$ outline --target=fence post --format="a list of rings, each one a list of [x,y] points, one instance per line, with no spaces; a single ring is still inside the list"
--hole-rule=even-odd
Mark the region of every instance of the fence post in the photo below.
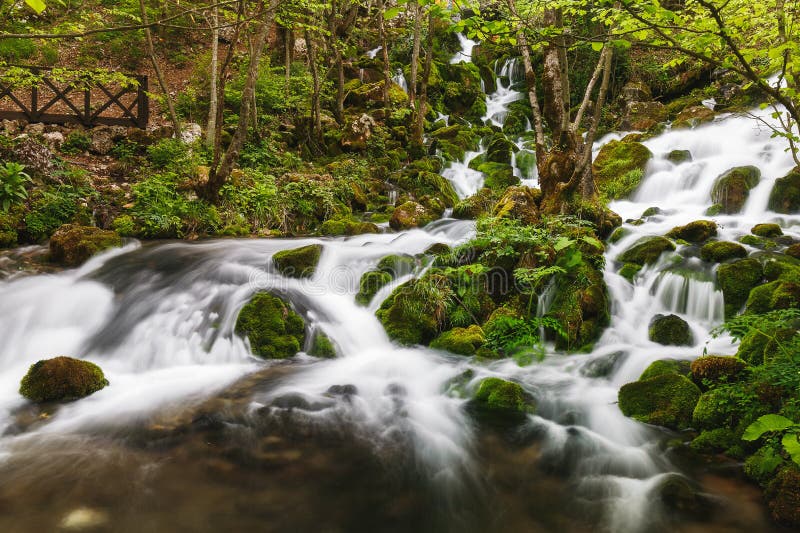
[[[138,77],[139,85],[137,95],[137,126],[141,129],[146,129],[149,121],[149,100],[147,95],[148,87],[148,77],[143,75]]]
[[[29,118],[29,122],[33,123],[38,122],[39,115],[38,110],[38,82],[31,88],[31,106]],[[41,72],[37,69],[32,67],[31,71],[34,75],[38,76]]]

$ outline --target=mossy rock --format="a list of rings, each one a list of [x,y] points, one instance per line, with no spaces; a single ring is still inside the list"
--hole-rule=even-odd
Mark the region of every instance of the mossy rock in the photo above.
[[[519,178],[514,176],[513,169],[510,164],[493,162],[488,161],[478,165],[477,170],[485,175],[484,186],[494,191],[504,191],[510,186],[519,185]]]
[[[746,249],[738,243],[726,241],[716,241],[705,244],[700,251],[700,257],[705,261],[715,263],[720,263],[734,259],[744,258],[748,255]]]
[[[426,311],[429,305],[422,294],[414,289],[420,280],[412,280],[396,288],[391,294],[381,305],[377,311],[376,315],[390,338],[403,345],[428,344],[438,333],[438,325],[434,317]]]
[[[665,237],[655,236],[642,237],[616,259],[623,263],[632,263],[643,266],[649,264],[655,263],[660,257],[662,253],[669,251],[674,251],[676,248],[673,242]]]
[[[561,350],[570,350],[587,351],[599,339],[610,320],[610,300],[602,272],[594,268],[589,263],[584,263],[568,276],[561,276],[556,283],[556,293],[547,316],[554,318],[561,324],[566,333],[566,337],[558,336],[556,340],[556,347]]]
[[[631,282],[633,282],[635,277],[642,268],[642,265],[631,263],[625,263],[619,271],[619,275]]]
[[[796,259],[800,259],[800,243],[796,243],[789,246],[783,252],[788,256]]]
[[[790,214],[800,212],[800,167],[797,167],[785,176],[776,180],[768,200],[768,208],[773,211],[784,214]]]
[[[706,389],[720,383],[730,383],[737,380],[748,365],[742,360],[736,357],[713,355],[707,355],[695,359],[691,364],[691,372],[692,380],[702,389]]]
[[[507,188],[500,199],[495,205],[492,211],[494,217],[501,218],[511,218],[519,220],[529,225],[536,224],[539,220],[539,212],[538,205],[541,198],[541,193],[538,189],[522,186],[512,186]]]
[[[740,243],[757,248],[764,250],[764,249],[768,249],[775,248],[776,244],[774,241],[753,235],[743,235],[737,239]]]
[[[731,386],[712,388],[701,395],[694,410],[692,417],[692,422],[695,428],[702,429],[714,429],[720,427],[736,427],[743,418],[751,416],[750,407],[732,400]]]
[[[691,381],[687,378],[678,374],[666,373],[651,378],[630,383],[623,385],[620,389],[618,398],[621,411],[626,415],[642,422],[678,430],[687,428],[691,425],[693,412],[701,394],[700,389]]]
[[[631,233],[631,229],[623,227],[617,227],[611,234],[607,239],[609,244],[615,244]]]
[[[774,449],[772,445],[767,445],[762,447],[747,459],[744,464],[744,471],[747,476],[761,484],[766,485],[770,481],[774,479],[776,470],[785,462],[779,452]]]
[[[673,374],[688,377],[691,375],[691,362],[687,360],[667,358],[657,360],[652,363],[644,370],[638,380],[642,381],[666,374]]]
[[[771,345],[773,337],[777,333],[773,328],[768,331],[764,332],[756,330],[752,330],[743,337],[740,343],[736,356],[751,365],[756,366],[765,363],[765,354],[767,347]]]
[[[477,325],[472,325],[466,328],[457,327],[443,333],[431,342],[430,347],[451,352],[460,355],[473,355],[485,342],[485,338],[483,330]]]
[[[103,230],[95,227],[72,224],[66,224],[57,229],[51,237],[49,246],[50,250],[50,260],[66,266],[78,266],[94,255],[109,248],[118,247],[122,244],[121,238],[115,231]]]
[[[604,145],[598,153],[593,162],[593,174],[599,190],[606,197],[612,199],[619,199],[628,197],[638,186],[641,182],[648,162],[653,156],[649,149],[639,142],[614,140]]]
[[[744,166],[730,169],[721,175],[716,179],[711,192],[711,199],[713,203],[722,206],[722,212],[728,214],[734,214],[739,213],[749,197],[749,191],[759,183],[761,176],[761,172],[757,167],[751,166]]]
[[[717,235],[717,225],[714,221],[706,220],[697,220],[683,226],[676,227],[669,231],[666,236],[672,239],[678,239],[693,243],[701,243]]]
[[[533,413],[535,408],[534,403],[519,384],[495,377],[489,377],[481,381],[473,397],[471,404],[480,414],[489,417],[496,417],[500,419],[523,420],[528,413]]]
[[[679,165],[687,162],[691,162],[693,159],[691,152],[688,150],[676,150],[678,149],[670,151],[666,159],[676,165]]]
[[[391,282],[393,278],[388,272],[378,270],[365,272],[360,279],[359,290],[355,297],[357,303],[364,306],[369,305],[376,293]]]
[[[457,219],[476,219],[482,215],[490,213],[496,202],[496,195],[494,191],[488,187],[484,187],[473,195],[458,202],[453,209],[452,216]]]
[[[763,224],[758,224],[751,228],[751,233],[757,236],[765,238],[774,238],[783,235],[783,232],[780,225],[772,223],[761,223]]]
[[[309,355],[320,358],[334,358],[337,354],[334,344],[326,334],[320,330],[317,330],[314,335],[311,346],[308,353]]]
[[[704,213],[705,216],[716,216],[725,212],[724,206],[720,204],[712,204]]]
[[[391,179],[399,187],[410,193],[419,200],[426,196],[438,198],[444,205],[444,207],[453,207],[459,200],[458,196],[450,181],[439,174],[438,167],[427,167],[422,163],[418,162],[416,167],[412,164]],[[431,162],[440,163],[439,159],[433,159]]]
[[[672,314],[670,315],[657,315],[651,320],[648,331],[650,340],[663,345],[678,346],[691,346],[693,343],[693,336],[689,324],[684,320],[676,315]]]
[[[777,522],[793,528],[800,528],[800,467],[793,464],[780,469],[774,480],[770,482],[765,493],[769,508],[773,517]]]
[[[777,280],[754,288],[751,291],[747,300],[746,309],[749,314],[759,314],[778,309],[783,309],[800,308],[800,283],[790,282]]]
[[[387,273],[394,279],[406,275],[411,274],[417,268],[417,261],[413,256],[405,254],[394,254],[383,257],[377,264],[377,270]]]
[[[723,293],[725,304],[725,317],[730,317],[736,314],[747,301],[751,290],[761,283],[763,278],[763,267],[757,259],[747,258],[720,265],[717,270],[717,282]]]
[[[424,226],[436,219],[435,214],[429,211],[426,207],[419,203],[412,201],[408,201],[395,208],[393,212],[389,223],[391,228],[397,231]]]
[[[323,222],[319,229],[319,234],[327,236],[350,236],[371,233],[379,233],[380,231],[377,225],[371,222],[366,222],[349,219],[330,219]]]
[[[651,207],[649,208],[648,208],[641,214],[640,219],[642,219],[658,215],[662,213],[661,209],[657,207]]]
[[[690,444],[690,448],[695,451],[700,453],[709,454],[722,453],[735,448],[740,444],[741,440],[739,435],[729,428],[717,428],[715,429],[702,431]]]
[[[293,356],[301,350],[304,344],[305,336],[305,325],[303,319],[278,297],[268,293],[258,293],[245,305],[239,313],[234,332],[249,339],[251,348],[254,354],[263,358],[276,359],[285,359]]]
[[[322,252],[322,245],[318,244],[313,244],[294,249],[278,251],[273,255],[272,260],[273,264],[278,271],[285,276],[296,278],[310,278],[314,274]]]
[[[22,396],[34,402],[65,401],[77,400],[92,394],[106,387],[109,383],[99,366],[87,361],[61,356],[50,359],[41,360],[33,364],[21,381],[19,391]]]
[[[506,165],[510,165],[512,160],[512,155],[516,149],[516,146],[502,133],[496,133],[489,139],[486,152],[486,162],[498,163]]]
[[[714,111],[704,106],[700,105],[701,106],[693,106],[685,109],[678,114],[672,125],[672,129],[694,128],[701,124],[713,121],[715,115]]]

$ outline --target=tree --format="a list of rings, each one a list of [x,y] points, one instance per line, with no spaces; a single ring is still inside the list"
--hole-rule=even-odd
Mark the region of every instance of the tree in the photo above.
[[[621,5],[625,15],[617,17],[620,29],[634,45],[678,51],[686,58],[698,60],[714,68],[726,69],[739,75],[769,98],[777,125],[768,124],[776,135],[784,137],[795,161],[799,165],[798,147],[800,143],[800,36],[796,26],[800,21],[800,3],[796,1],[778,0],[753,1],[747,0],[687,0],[679,5],[667,5],[655,0],[622,0]]]

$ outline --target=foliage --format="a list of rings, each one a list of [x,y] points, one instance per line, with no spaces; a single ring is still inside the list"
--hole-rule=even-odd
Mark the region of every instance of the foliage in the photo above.
[[[40,241],[47,238],[59,227],[78,218],[81,210],[80,203],[86,196],[92,194],[89,189],[67,185],[56,188],[44,189],[37,193],[31,204],[30,210],[25,216],[26,232],[31,240]]]
[[[800,425],[783,416],[773,414],[769,414],[760,417],[745,429],[742,439],[748,441],[753,441],[761,438],[764,434],[769,433],[778,434],[782,435],[781,441],[783,448],[789,456],[796,464],[800,465],[800,443],[797,438],[800,437]]]
[[[566,338],[567,334],[562,325],[554,317],[534,317],[526,320],[521,318],[501,315],[492,322],[492,326],[486,334],[486,348],[507,356],[512,356],[520,366],[526,366],[532,363],[534,359],[540,361],[545,358],[546,353],[541,334],[546,329],[557,332],[562,338]]]
[[[795,359],[800,352],[800,332],[797,332],[787,340],[783,339],[775,333],[776,331],[797,330],[800,323],[800,309],[791,308],[774,310],[761,314],[744,314],[733,317],[712,331],[713,337],[718,337],[724,333],[730,334],[734,340],[739,341],[754,333],[762,335],[774,343],[775,349],[788,359]]]
[[[28,195],[25,187],[27,183],[31,181],[30,177],[24,170],[26,166],[13,162],[7,162],[0,166],[0,206],[3,212],[7,212],[12,205],[26,199]]]
[[[216,209],[200,200],[190,200],[178,191],[178,176],[171,172],[154,174],[132,187],[134,203],[131,213],[135,219],[142,235],[146,237],[163,238],[181,237],[189,233],[199,232],[204,233],[212,233],[221,226],[221,220]]]
[[[68,134],[62,144],[60,149],[63,153],[73,155],[87,151],[91,146],[92,142],[90,137],[84,132],[80,130],[74,130]]]

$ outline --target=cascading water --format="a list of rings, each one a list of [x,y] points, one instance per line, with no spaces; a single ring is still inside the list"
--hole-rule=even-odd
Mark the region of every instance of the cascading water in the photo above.
[[[482,120],[502,128],[508,113],[508,105],[525,97],[519,90],[519,85],[524,79],[521,66],[519,62],[519,58],[514,57],[506,60],[499,65],[499,71],[496,67],[496,89],[491,95],[487,95],[487,111]]]

